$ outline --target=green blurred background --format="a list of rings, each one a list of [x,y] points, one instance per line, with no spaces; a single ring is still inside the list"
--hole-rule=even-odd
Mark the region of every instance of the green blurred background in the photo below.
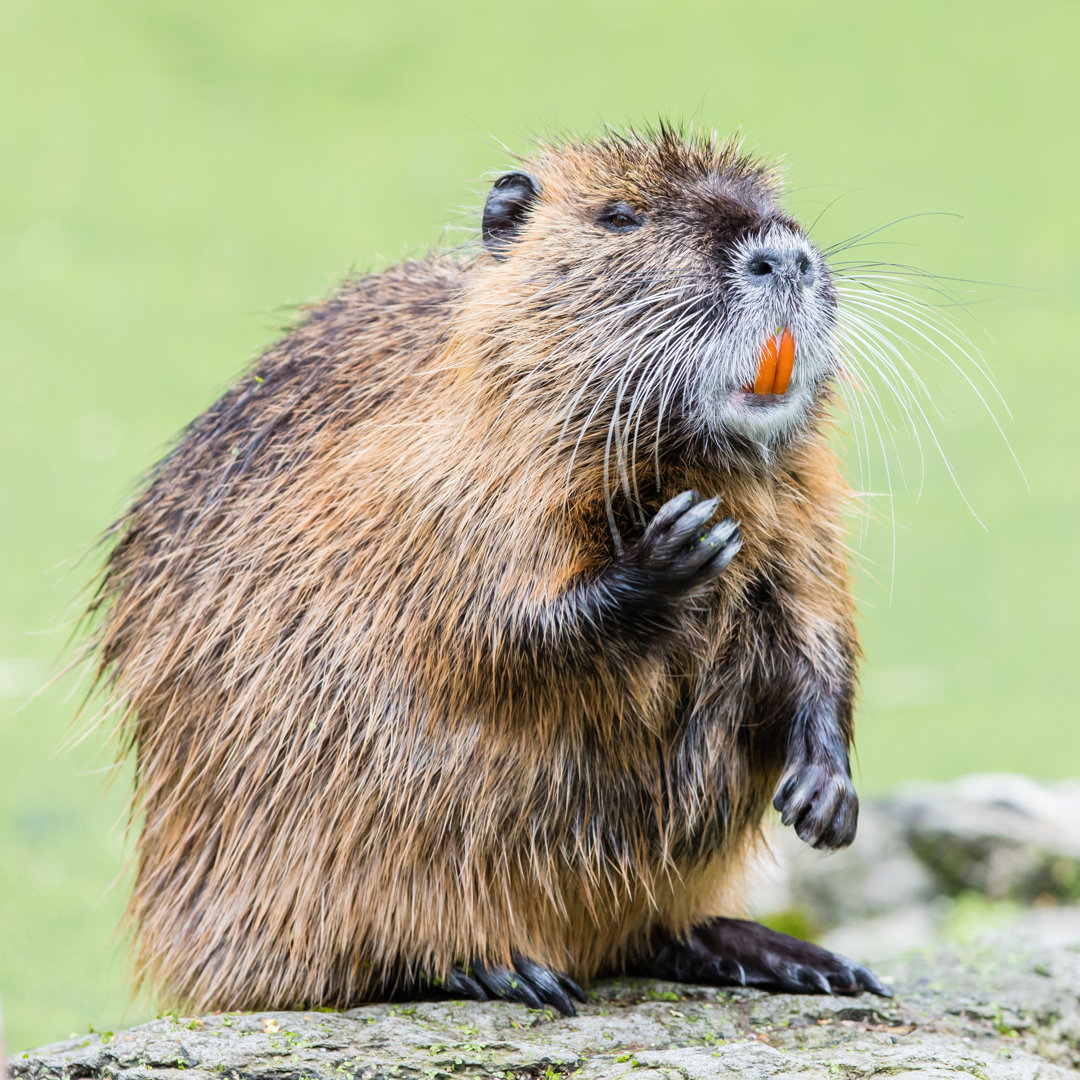
[[[6,0],[0,15],[0,343],[3,468],[0,484],[0,988],[12,1051],[94,1026],[111,1029],[149,1014],[147,1003],[127,1004],[124,945],[112,934],[126,895],[121,817],[126,777],[102,794],[110,754],[98,735],[62,751],[75,706],[67,682],[27,699],[55,670],[72,601],[93,563],[74,564],[86,544],[118,513],[140,473],[290,317],[286,305],[324,296],[347,268],[365,270],[471,233],[487,176],[535,134],[668,117],[744,132],[748,145],[787,161],[791,208],[807,222],[826,209],[813,234],[824,244],[915,211],[958,213],[898,224],[865,254],[1030,290],[962,286],[974,306],[957,316],[982,349],[1015,416],[1004,425],[1030,481],[1030,493],[976,396],[938,362],[916,358],[945,414],[936,424],[959,481],[989,531],[982,530],[931,453],[922,497],[896,490],[895,593],[889,601],[893,543],[887,500],[873,500],[874,520],[857,541],[866,654],[859,762],[864,793],[910,779],[1007,768],[1049,777],[1080,773],[1075,616],[1080,439],[1077,434],[1078,149],[1080,4],[1040,2],[770,3],[400,3],[206,4],[183,0]],[[908,441],[900,455],[917,472],[919,455]],[[872,486],[882,491],[879,452]]]

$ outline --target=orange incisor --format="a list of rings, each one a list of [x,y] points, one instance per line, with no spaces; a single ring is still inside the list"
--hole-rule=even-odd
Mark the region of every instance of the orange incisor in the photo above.
[[[784,394],[789,386],[793,368],[795,348],[793,334],[785,327],[778,334],[772,335],[762,344],[759,355],[759,369],[752,391],[757,394]]]

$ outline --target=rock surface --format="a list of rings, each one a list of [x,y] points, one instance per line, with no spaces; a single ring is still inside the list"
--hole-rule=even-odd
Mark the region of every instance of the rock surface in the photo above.
[[[268,1013],[161,1019],[126,1031],[85,1036],[16,1056],[8,1063],[11,1077],[137,1080],[329,1080],[393,1078],[432,1080],[453,1077],[554,1080],[561,1077],[695,1080],[699,1077],[743,1077],[753,1080],[829,1077],[970,1077],[997,1080],[1077,1077],[1080,1067],[1080,879],[1080,783],[1043,784],[1018,776],[971,776],[947,785],[912,784],[885,801],[864,806],[856,845],[825,858],[800,844],[790,830],[778,830],[749,903],[754,913],[862,961],[870,961],[895,991],[895,999],[791,996],[627,980],[600,985],[573,1020],[505,1003],[427,1002],[371,1006],[344,1013]]]
[[[970,775],[947,785],[908,785],[878,808],[900,824],[909,848],[935,878],[941,889],[950,895],[973,889],[993,900],[1028,902],[1041,900],[1080,901],[1080,782],[1045,784],[1024,776],[1004,774]]]
[[[1080,782],[1043,783],[1017,774],[980,774],[943,784],[907,784],[887,799],[863,804],[856,843],[845,851],[824,855],[802,845],[789,829],[776,829],[770,836],[771,857],[762,860],[747,902],[754,917],[781,917],[781,928],[816,937],[829,947],[870,962],[899,956],[910,950],[940,947],[951,939],[1016,921],[1026,924],[1025,937],[1038,939],[1040,925],[1047,924],[1051,939],[1059,939],[1063,926],[1072,940],[1080,931]]]
[[[708,1077],[778,1080],[789,1077],[975,1077],[981,1080],[1068,1080],[1080,1066],[1080,949],[1010,950],[1004,938],[989,945],[906,961],[882,972],[893,984],[895,999],[771,995],[749,990],[721,990],[642,981],[619,981],[598,986],[576,1018],[568,1019],[506,1003],[426,1002],[364,1007],[344,1013],[260,1013],[160,1019],[122,1033],[85,1036],[19,1056],[9,1063],[14,1078],[116,1078],[120,1080],[305,1080],[404,1078],[615,1078],[691,1080]]]

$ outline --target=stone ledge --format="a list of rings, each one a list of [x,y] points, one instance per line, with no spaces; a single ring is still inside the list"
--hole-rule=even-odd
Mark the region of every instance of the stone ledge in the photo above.
[[[907,1076],[1001,1080],[1075,1077],[1080,1064],[1080,949],[1013,950],[1005,937],[993,943],[893,963],[880,972],[894,985],[895,999],[772,995],[632,980],[601,984],[573,1020],[507,1003],[427,1002],[363,1007],[344,1013],[259,1013],[160,1019],[110,1036],[94,1035],[59,1043],[17,1056],[8,1063],[12,1078],[115,1078],[119,1080],[327,1080],[399,1078],[563,1078],[746,1078]]]

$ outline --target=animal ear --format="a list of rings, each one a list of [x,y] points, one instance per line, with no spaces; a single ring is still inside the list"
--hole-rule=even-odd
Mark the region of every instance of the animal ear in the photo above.
[[[497,179],[487,197],[482,220],[482,235],[485,246],[498,257],[505,257],[505,247],[513,239],[526,217],[528,211],[540,193],[540,185],[534,177],[524,172],[510,172]]]

